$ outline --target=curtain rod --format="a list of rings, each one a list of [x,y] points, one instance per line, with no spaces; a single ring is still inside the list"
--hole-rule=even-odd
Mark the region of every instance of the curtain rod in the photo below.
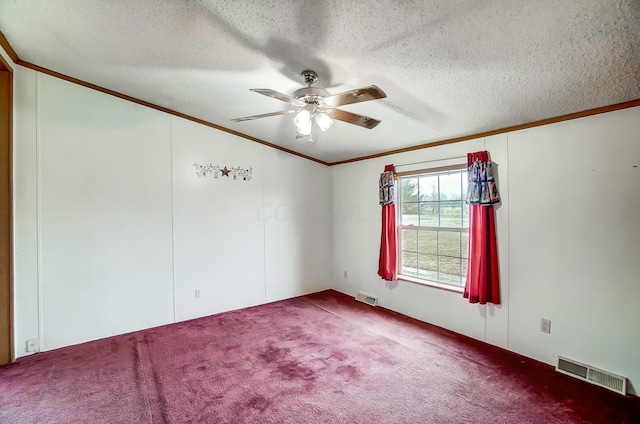
[[[424,164],[435,162],[440,162],[449,160],[460,159],[467,159],[467,155],[463,155],[465,156],[448,157],[448,158],[437,159],[425,161],[416,162],[412,163],[402,164],[395,165],[395,167],[399,167],[415,165]]]

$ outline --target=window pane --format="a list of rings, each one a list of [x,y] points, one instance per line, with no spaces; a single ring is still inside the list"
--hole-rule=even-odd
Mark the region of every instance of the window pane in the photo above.
[[[465,203],[464,202],[462,206],[463,218],[463,228],[468,228],[469,226],[469,205],[468,205]]]
[[[437,254],[437,231],[423,230],[418,231],[418,252],[423,253]]]
[[[464,259],[468,257],[468,234],[467,232],[463,232],[462,234],[461,232],[461,255]]]
[[[417,230],[405,229],[401,229],[402,246],[402,250],[406,250],[417,251]]]
[[[462,272],[461,276],[462,284],[463,286],[466,282],[466,278],[468,262],[468,259],[462,259],[461,262],[462,268]]]
[[[419,193],[421,201],[439,201],[438,190],[438,175],[433,175],[431,176],[425,176],[419,178]]]
[[[420,202],[420,215],[419,224],[420,226],[435,227],[439,227],[439,203],[435,202]]]
[[[464,202],[468,184],[467,171],[440,172],[400,178],[399,183],[401,207],[400,225],[416,226],[416,228],[402,228],[399,238],[401,257],[400,273],[419,278],[464,287],[468,258],[468,231],[438,231],[438,227],[455,229],[468,228],[469,208]],[[431,227],[435,229],[421,229],[417,227]]]
[[[419,203],[408,203],[402,202],[402,209],[401,224],[406,225],[419,225],[418,213],[419,207]]]
[[[443,255],[451,256],[460,257],[460,233],[455,232],[439,231],[439,249],[438,254]]]
[[[411,275],[418,276],[417,269],[417,254],[412,252],[406,252],[402,251],[402,269],[401,273],[407,275]]]
[[[463,172],[461,176],[462,180],[462,200],[465,200],[466,198],[468,186],[468,172],[466,171],[464,172]]]
[[[453,258],[440,256],[439,258],[440,262],[439,267],[439,280],[443,282],[456,284],[459,285],[461,284],[461,260],[458,258]]]
[[[450,174],[444,174],[440,175],[440,201],[455,200],[461,200],[461,173],[457,172]]]
[[[462,214],[462,202],[458,201],[449,201],[445,202],[441,202],[440,207],[440,227],[458,228],[462,228],[463,223]]]
[[[437,281],[438,274],[437,269],[438,263],[438,259],[436,255],[425,255],[421,254],[418,256],[419,272],[419,276],[422,278],[429,279]]]
[[[403,202],[415,202],[419,201],[418,192],[418,177],[414,178],[400,178],[401,186],[401,191],[400,195]]]

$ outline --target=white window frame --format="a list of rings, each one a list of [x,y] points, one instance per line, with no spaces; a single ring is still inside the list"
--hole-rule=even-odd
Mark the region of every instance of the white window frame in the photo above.
[[[467,168],[466,164],[459,164],[449,166],[396,173],[397,213],[397,246],[398,268],[398,279],[411,282],[435,287],[443,289],[462,293],[464,290],[464,277],[463,275],[461,285],[410,275],[402,274],[403,268],[403,250],[402,229],[421,230],[425,230],[441,232],[451,232],[468,233],[468,227],[441,227],[406,225],[402,225],[402,192],[401,179],[406,178],[414,178],[425,175],[439,175],[456,172],[465,172]],[[466,246],[461,246],[460,261],[468,260],[462,256],[468,253],[461,250],[466,248]],[[467,206],[464,198],[461,199],[463,208]],[[447,256],[436,254],[439,260],[440,256]],[[464,179],[467,174],[463,174]],[[420,252],[415,251],[416,255]],[[438,203],[442,202],[438,199]]]

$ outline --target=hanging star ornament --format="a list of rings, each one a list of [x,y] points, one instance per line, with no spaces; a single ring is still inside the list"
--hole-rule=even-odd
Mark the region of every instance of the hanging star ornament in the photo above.
[[[229,177],[229,174],[230,170],[228,170],[226,166],[221,170],[222,176],[226,176]]]

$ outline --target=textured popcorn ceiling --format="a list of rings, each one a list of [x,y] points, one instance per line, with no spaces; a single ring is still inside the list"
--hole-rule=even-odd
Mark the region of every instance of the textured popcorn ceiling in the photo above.
[[[640,0],[493,0],[355,1],[212,1],[148,0],[92,1],[88,0],[18,1],[0,1],[0,29],[22,60],[247,134],[328,162],[332,162],[453,137],[477,133],[640,98]],[[229,119],[284,109],[287,104],[250,92],[249,88],[269,88],[288,94],[303,86],[300,72],[308,67],[319,73],[319,84],[334,93],[376,83],[389,95],[387,99],[346,106],[348,110],[383,120],[377,128],[370,130],[339,122],[313,142],[297,141],[291,115],[234,123]]]

